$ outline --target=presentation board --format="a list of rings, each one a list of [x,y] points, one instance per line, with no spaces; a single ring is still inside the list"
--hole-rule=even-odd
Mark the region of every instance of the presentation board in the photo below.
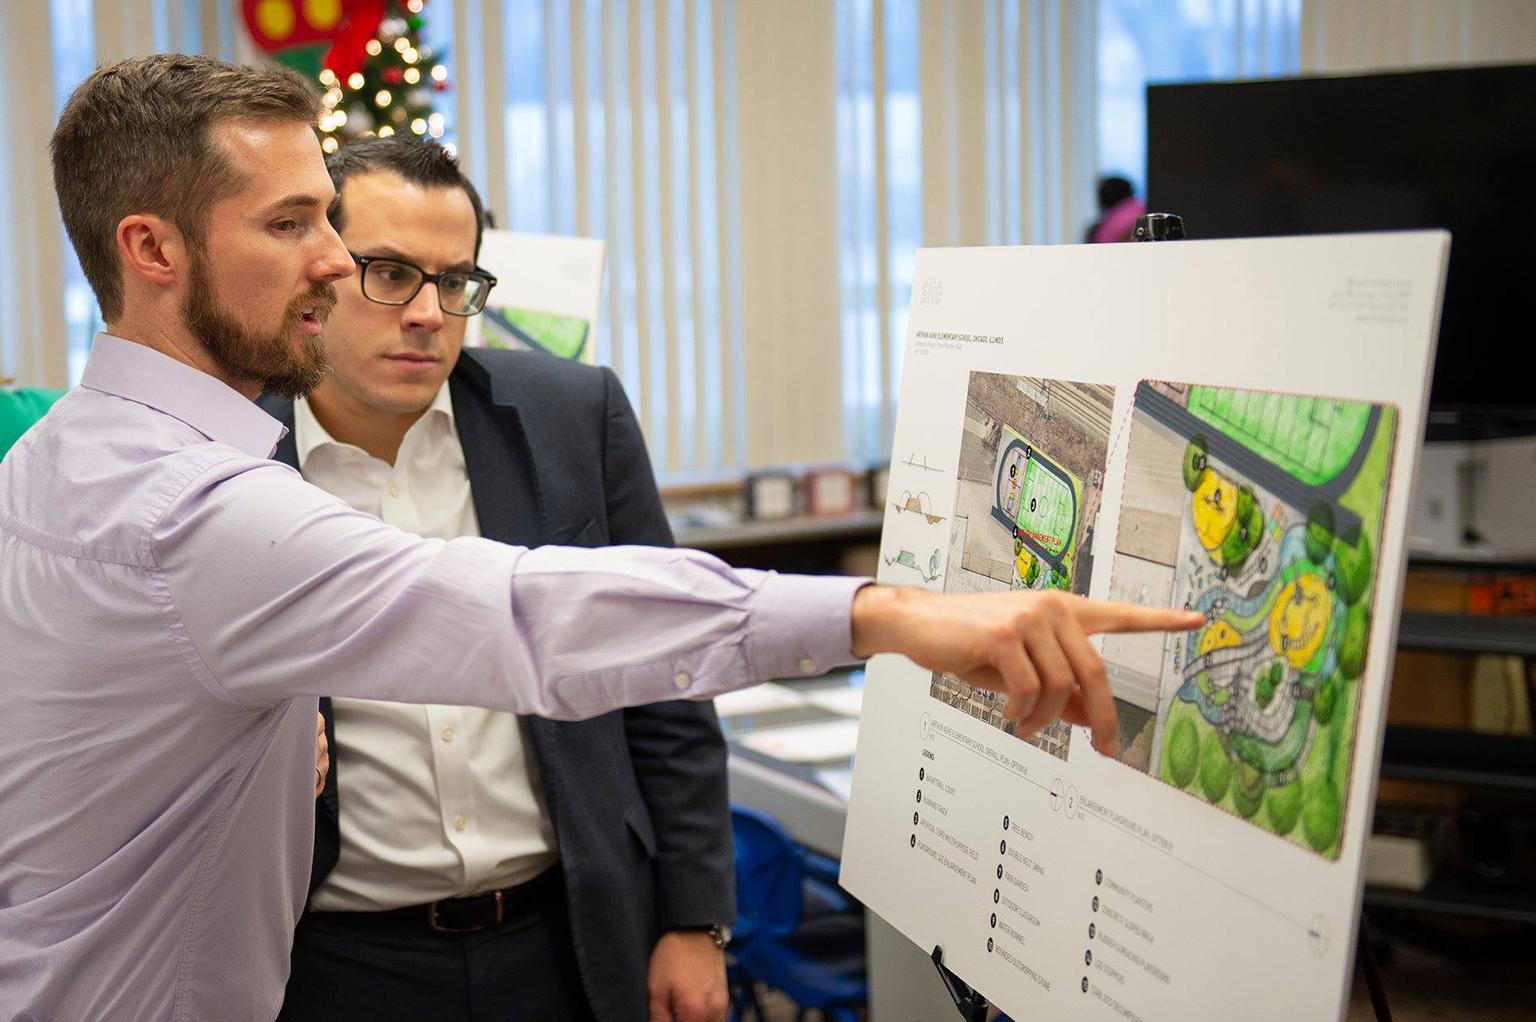
[[[869,664],[844,847],[842,884],[925,950],[941,945],[946,965],[1016,1019],[1337,1018],[1343,1011],[1353,959],[1364,846],[1369,830],[1406,557],[1409,516],[1450,237],[1441,231],[1300,238],[995,249],[931,249],[918,252],[881,550],[881,581],[955,593],[1047,589],[1203,611],[1206,623],[1190,634],[1109,636],[1100,641],[1119,717],[1120,752],[1113,759],[1095,752],[1084,729],[1057,724],[1034,736],[1015,735],[1002,698],[890,655]]]
[[[605,246],[601,239],[520,233],[499,229],[484,230],[478,263],[498,279],[484,311],[468,320],[466,345],[543,351],[568,359],[591,363],[595,362],[596,330],[600,308]]]

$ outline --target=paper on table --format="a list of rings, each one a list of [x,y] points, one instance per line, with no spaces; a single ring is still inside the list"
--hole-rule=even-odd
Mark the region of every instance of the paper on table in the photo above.
[[[839,686],[809,691],[804,694],[806,701],[811,705],[842,716],[859,717],[862,708],[864,692],[863,687]]]
[[[852,758],[857,743],[858,723],[857,719],[839,718],[838,719],[770,729],[746,734],[739,739],[739,743],[753,750],[787,762],[806,763],[822,763]]]
[[[853,772],[851,766],[820,768],[815,771],[816,778],[830,791],[845,801],[849,799],[851,795]]]
[[[726,718],[767,712],[806,705],[806,699],[799,693],[785,686],[770,682],[761,685],[722,694],[714,699],[715,710],[720,717]]]

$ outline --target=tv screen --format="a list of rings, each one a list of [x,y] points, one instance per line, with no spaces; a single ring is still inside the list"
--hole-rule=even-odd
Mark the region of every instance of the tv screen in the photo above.
[[[1536,66],[1504,66],[1348,77],[1151,86],[1147,92],[1149,209],[1183,215],[1188,238],[1213,238],[1442,227],[1452,231],[1451,259],[1431,395],[1431,410],[1460,416],[1536,424],[1536,379],[1511,369],[1531,355],[1536,287]]]

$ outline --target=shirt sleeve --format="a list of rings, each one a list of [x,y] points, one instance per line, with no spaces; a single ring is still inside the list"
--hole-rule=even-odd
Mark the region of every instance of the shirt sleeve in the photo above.
[[[639,547],[525,549],[476,538],[421,539],[354,510],[277,463],[232,459],[201,472],[158,517],[150,540],[168,590],[170,613],[197,674],[215,694],[248,703],[320,694],[395,701],[465,704],[557,719],[579,719],[658,700],[708,697],[774,677],[817,673],[851,661],[850,611],[853,594],[867,579],[802,577],[732,568],[702,552]]]

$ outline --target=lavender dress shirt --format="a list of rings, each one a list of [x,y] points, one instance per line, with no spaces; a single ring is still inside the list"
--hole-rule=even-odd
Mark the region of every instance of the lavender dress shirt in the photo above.
[[[700,552],[638,548],[522,550],[475,538],[423,540],[353,510],[268,458],[283,428],[238,393],[202,373],[130,341],[99,335],[82,380],[0,464],[0,1018],[42,1020],[272,1020],[279,1009],[310,866],[316,695],[475,705],[554,718],[580,718],[647,701],[712,695],[775,676],[814,673],[850,660],[849,610],[859,579],[810,579],[731,569]]]

